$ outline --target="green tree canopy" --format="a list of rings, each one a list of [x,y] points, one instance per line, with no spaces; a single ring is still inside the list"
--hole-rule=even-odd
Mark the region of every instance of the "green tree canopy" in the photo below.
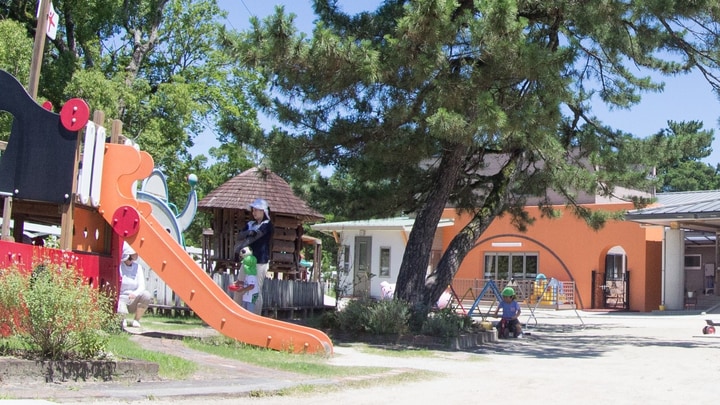
[[[714,138],[712,130],[703,130],[703,123],[697,121],[683,122],[677,122],[669,121],[667,128],[654,135],[649,141],[654,152],[658,158],[657,174],[660,184],[660,192],[694,191],[720,188],[720,179],[718,168],[702,162],[701,159],[708,157],[712,151],[711,146]]]
[[[343,14],[335,0],[316,0],[313,5],[319,17],[311,38],[297,32],[282,8],[264,21],[253,20],[253,29],[234,47],[237,54],[272,84],[265,92],[256,94],[257,105],[283,123],[283,130],[275,134],[297,157],[287,161],[310,161],[336,168],[340,181],[326,183],[334,193],[346,189],[366,191],[355,195],[354,214],[379,215],[402,211],[416,211],[416,221],[408,241],[398,279],[396,297],[428,308],[449,284],[461,261],[496,215],[508,212],[521,229],[533,220],[523,210],[527,196],[547,197],[549,189],[559,194],[591,225],[598,228],[607,217],[574,203],[579,192],[613,195],[616,184],[649,190],[652,180],[642,168],[658,164],[646,141],[606,126],[592,114],[592,106],[598,99],[614,108],[628,108],[640,101],[643,92],[662,91],[663,85],[652,80],[649,73],[673,76],[699,67],[713,86],[717,86],[715,37],[718,5],[715,1],[686,2],[661,0],[581,2],[577,1],[447,0],[385,1],[377,10],[353,15]],[[425,278],[435,228],[447,203],[471,213],[474,219],[453,239],[434,274]],[[545,197],[540,204],[546,214],[552,214],[552,201]]]
[[[194,172],[199,178],[198,187],[201,196],[233,175],[253,166],[252,155],[241,145],[217,148],[206,156],[191,156],[189,150],[199,135],[211,132],[221,141],[227,141],[230,134],[237,130],[261,133],[255,109],[248,103],[247,92],[260,81],[221,50],[223,42],[235,34],[224,27],[225,12],[219,9],[215,0],[94,0],[54,0],[53,5],[60,19],[58,34],[55,40],[46,39],[38,97],[49,99],[58,110],[67,99],[78,97],[85,99],[93,110],[103,110],[108,119],[117,119],[123,122],[123,135],[135,141],[153,156],[156,166],[167,174],[171,201],[182,205],[189,190],[187,175]],[[19,79],[26,84],[36,23],[37,0],[0,0],[0,30],[3,40],[0,46],[0,66],[7,69],[15,67]],[[199,225],[188,239],[198,242]],[[10,22],[14,22],[12,35],[5,33]],[[208,171],[211,158],[218,166]]]

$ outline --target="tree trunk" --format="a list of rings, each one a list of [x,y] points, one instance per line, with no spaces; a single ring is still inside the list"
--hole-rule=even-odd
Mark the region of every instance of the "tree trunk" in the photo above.
[[[453,239],[444,253],[437,267],[428,277],[425,283],[423,296],[424,298],[423,307],[430,308],[436,303],[452,281],[466,255],[474,248],[475,243],[482,234],[490,225],[495,218],[504,210],[505,205],[502,201],[498,201],[490,206],[486,203],[483,208],[476,213],[472,219]]]
[[[419,291],[421,298],[415,308],[429,311],[451,283],[465,257],[474,248],[475,243],[496,217],[508,208],[509,189],[516,175],[517,160],[522,154],[514,154],[508,161],[503,169],[491,178],[492,186],[481,207],[477,209],[472,219],[453,239],[444,253],[437,267],[427,278]],[[427,312],[417,314],[423,319],[427,316]]]
[[[422,208],[418,213],[408,239],[398,276],[395,293],[395,298],[407,301],[413,307],[423,302],[423,293],[427,268],[429,263],[434,236],[443,211],[458,177],[468,148],[461,144],[452,144],[447,146],[439,162],[436,186],[430,192]]]

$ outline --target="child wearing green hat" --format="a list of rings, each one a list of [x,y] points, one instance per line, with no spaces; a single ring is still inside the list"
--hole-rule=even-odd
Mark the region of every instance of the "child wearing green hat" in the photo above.
[[[498,325],[498,329],[504,320],[506,321],[508,330],[513,331],[513,337],[522,337],[522,329],[519,321],[519,317],[521,313],[521,306],[515,299],[515,290],[511,287],[505,287],[501,293],[502,299],[495,311],[493,316],[497,317],[500,310],[502,309],[502,314],[501,321]]]

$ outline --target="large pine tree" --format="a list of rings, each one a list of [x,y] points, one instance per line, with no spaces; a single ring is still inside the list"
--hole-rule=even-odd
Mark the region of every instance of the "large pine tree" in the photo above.
[[[601,226],[606,217],[574,204],[577,192],[613,194],[615,185],[649,187],[647,173],[637,169],[657,163],[647,142],[608,127],[593,116],[591,106],[600,100],[615,108],[627,108],[638,102],[643,92],[662,90],[662,84],[649,79],[649,74],[677,75],[699,66],[712,86],[717,86],[715,38],[718,4],[712,1],[684,1],[460,0],[386,0],[377,10],[356,15],[343,14],[334,0],[315,0],[314,5],[319,17],[311,38],[298,33],[282,8],[264,21],[254,21],[254,27],[236,47],[238,55],[273,84],[263,93],[256,94],[259,105],[285,125],[271,135],[272,143],[285,145],[277,160],[313,162],[334,167],[346,182],[328,181],[327,195],[349,193],[356,202],[346,214],[354,217],[414,212],[417,216],[407,244],[395,294],[422,309],[436,301],[479,236],[499,213],[510,213],[520,229],[532,221],[523,210],[527,195],[545,197],[548,189],[560,194],[590,226]],[[433,275],[426,277],[432,242],[441,213],[448,204],[472,213],[472,220],[451,242]],[[540,204],[550,214],[549,199]]]

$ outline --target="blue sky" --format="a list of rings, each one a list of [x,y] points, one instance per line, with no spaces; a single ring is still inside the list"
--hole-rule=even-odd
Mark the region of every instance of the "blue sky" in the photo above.
[[[720,102],[712,92],[710,86],[698,72],[688,75],[665,79],[665,90],[661,93],[651,93],[643,95],[643,101],[630,110],[610,111],[601,103],[595,106],[594,114],[607,123],[627,132],[633,133],[638,136],[647,136],[667,127],[667,120],[680,121],[699,120],[704,122],[704,128],[714,130],[713,153],[704,161],[714,166],[720,163],[720,128],[717,121],[720,116]],[[237,30],[249,29],[249,20],[253,15],[261,19],[274,13],[275,5],[284,5],[286,13],[292,13],[296,15],[295,25],[302,31],[310,33],[315,16],[312,10],[311,0],[218,0],[219,7],[228,12],[227,25]],[[355,13],[361,11],[374,9],[382,1],[376,0],[340,0],[339,3],[346,12]],[[193,152],[207,154],[207,149],[215,144],[212,134],[204,134],[197,142]],[[270,127],[272,122],[264,119],[263,125]]]

